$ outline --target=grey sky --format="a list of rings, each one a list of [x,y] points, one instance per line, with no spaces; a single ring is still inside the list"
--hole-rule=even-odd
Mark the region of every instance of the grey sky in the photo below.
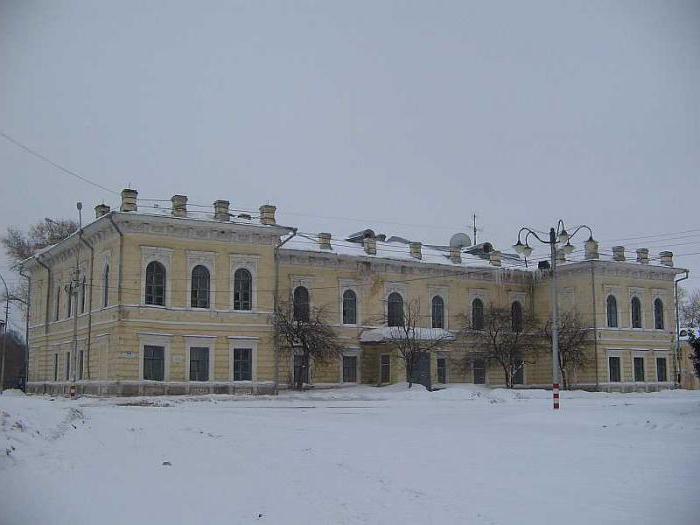
[[[653,254],[666,247],[679,254],[700,252],[700,219],[696,208],[700,162],[700,2],[177,2],[13,1],[0,1],[0,129],[61,164],[116,191],[130,183],[143,197],[164,198],[182,192],[199,204],[226,197],[234,207],[255,207],[268,201],[277,205],[280,219],[309,231],[353,232],[364,226],[426,242],[445,242],[477,212],[484,238],[506,249],[524,223],[544,230],[558,218],[591,225],[606,249],[617,239],[698,229],[686,235],[619,242],[631,247],[648,245]],[[0,227],[26,224],[46,216],[74,216],[76,200],[82,200],[92,218],[92,207],[100,200],[115,205],[118,198],[65,175],[0,138]],[[675,262],[700,274],[700,256],[681,256]],[[384,224],[375,218],[406,224]],[[700,287],[700,275],[690,285]]]

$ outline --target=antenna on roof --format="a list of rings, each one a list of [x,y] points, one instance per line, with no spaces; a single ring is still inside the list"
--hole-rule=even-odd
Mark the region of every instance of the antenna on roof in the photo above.
[[[477,238],[477,228],[476,221],[477,217],[476,213],[473,213],[473,218],[472,216],[473,222],[473,238],[475,246],[477,243],[478,245]]]

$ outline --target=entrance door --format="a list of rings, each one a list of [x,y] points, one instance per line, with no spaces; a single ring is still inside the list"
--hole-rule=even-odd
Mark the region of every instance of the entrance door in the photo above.
[[[431,387],[431,355],[428,353],[422,353],[419,357],[413,372],[412,383],[420,384],[430,389]]]
[[[297,384],[303,371],[303,376],[302,383],[309,383],[309,373],[308,368],[304,369],[302,367],[303,360],[303,356],[299,355],[294,356],[293,370],[294,378],[293,377],[294,384]]]
[[[357,382],[357,356],[343,356],[343,382],[348,383],[353,383]]]
[[[437,382],[443,384],[447,383],[447,364],[445,358],[437,358]]]

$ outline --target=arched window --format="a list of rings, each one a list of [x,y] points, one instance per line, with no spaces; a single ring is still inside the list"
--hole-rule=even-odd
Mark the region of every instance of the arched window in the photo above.
[[[432,328],[444,328],[444,301],[441,297],[436,295],[432,299]]]
[[[511,320],[512,330],[515,332],[519,332],[522,330],[523,320],[522,304],[518,301],[514,301],[511,306]]]
[[[607,304],[607,327],[618,327],[618,320],[617,303],[616,299],[613,295],[609,295],[606,302]]]
[[[631,314],[632,328],[642,328],[642,322],[641,303],[638,297],[633,297],[631,300]]]
[[[67,294],[67,307],[66,318],[70,318],[72,313],[73,303],[73,297],[74,289],[72,284],[68,287]]]
[[[104,269],[103,280],[103,307],[107,307],[109,303],[109,272],[110,270],[109,265],[106,265]]]
[[[307,288],[303,286],[298,286],[293,293],[293,312],[294,320],[298,321],[307,322],[309,321],[310,314],[309,309],[309,293]]]
[[[86,279],[87,278],[83,277],[81,285],[80,311],[81,313],[85,312],[87,289],[86,283]]]
[[[343,324],[348,324],[352,325],[357,324],[357,299],[356,295],[354,291],[349,289],[344,291],[343,296]]]
[[[471,320],[472,328],[476,330],[482,330],[484,327],[484,304],[482,300],[476,297],[472,302],[472,309]]]
[[[146,270],[145,299],[145,304],[165,306],[166,280],[166,271],[164,266],[160,263],[156,261],[152,261],[147,265]]]
[[[662,300],[660,298],[656,298],[654,302],[654,321],[655,329],[664,329],[664,308]]]
[[[234,310],[252,310],[252,276],[249,270],[242,268],[238,268],[234,274]]]
[[[55,321],[59,320],[60,313],[61,293],[61,286],[59,285],[56,290],[55,308],[54,317]]]
[[[191,308],[209,308],[210,302],[210,274],[208,269],[202,265],[198,265],[193,268],[191,276]]]
[[[388,326],[404,326],[404,318],[403,297],[397,292],[393,292],[388,296],[387,313],[387,321]]]

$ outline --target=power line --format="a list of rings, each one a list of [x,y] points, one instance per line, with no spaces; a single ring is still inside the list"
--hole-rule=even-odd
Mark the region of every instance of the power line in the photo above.
[[[115,191],[89,179],[59,164],[15,139],[3,131],[0,131],[0,135],[8,141],[32,155],[51,165],[57,169],[82,181],[92,185],[110,193],[117,195],[119,195],[119,192]]]

